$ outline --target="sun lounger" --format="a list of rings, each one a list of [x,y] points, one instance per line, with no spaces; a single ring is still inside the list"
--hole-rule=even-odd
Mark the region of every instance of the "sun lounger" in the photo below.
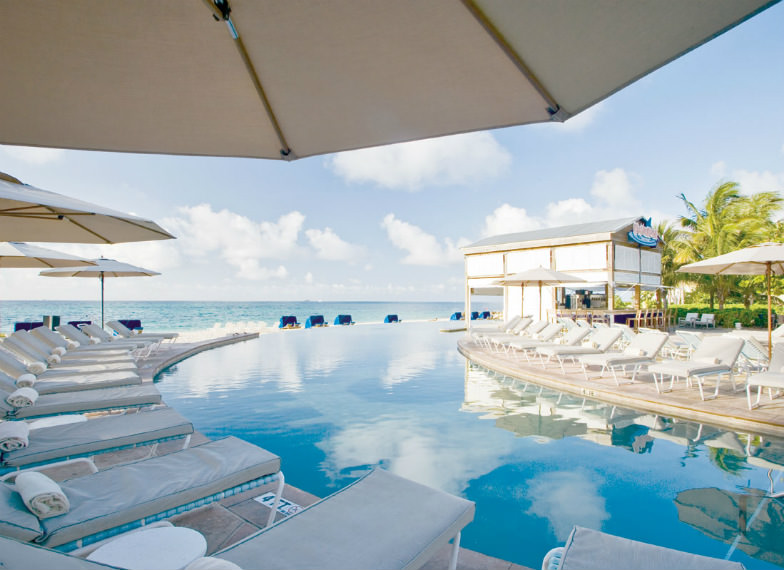
[[[671,391],[676,378],[684,378],[689,384],[692,379],[697,380],[702,401],[706,399],[704,392],[704,382],[706,377],[715,376],[716,380],[714,395],[707,399],[712,399],[718,396],[721,377],[727,374],[735,389],[733,369],[738,358],[745,339],[731,336],[708,336],[702,342],[688,361],[670,360],[659,362],[648,367],[648,371],[653,374],[655,385],[659,393]],[[664,375],[672,377],[669,389],[664,389]]]
[[[512,319],[507,323],[497,328],[471,328],[471,336],[475,341],[483,344],[489,348],[493,345],[495,339],[506,339],[513,338],[522,334],[534,321],[528,317],[523,318],[517,317]]]
[[[70,324],[56,326],[57,331],[67,339],[77,342],[82,346],[100,345],[102,341],[98,338],[92,337],[81,330]],[[142,339],[137,340],[129,339],[118,339],[103,345],[116,349],[124,348],[122,349],[133,350],[145,346],[149,341]]]
[[[120,337],[127,339],[135,339],[139,338],[144,339],[155,339],[160,338],[166,340],[173,340],[178,337],[178,333],[174,332],[148,333],[135,332],[126,326],[125,324],[118,320],[110,320],[105,324],[111,329]]]
[[[584,355],[579,358],[586,379],[588,379],[588,366],[601,366],[598,377],[602,376],[605,370],[610,370],[617,385],[621,385],[615,370],[620,369],[625,373],[627,367],[634,367],[631,379],[633,383],[640,366],[653,362],[668,338],[668,334],[656,332],[646,332],[637,334],[622,352]]]
[[[422,566],[454,538],[450,569],[456,568],[461,530],[473,520],[475,507],[473,502],[422,485],[377,468],[354,483],[272,526],[266,528],[234,545],[217,552],[212,556],[232,562],[244,568],[287,569],[293,568],[390,569],[414,569]]]
[[[549,362],[554,359],[557,360],[562,372],[565,372],[564,366],[564,362],[567,358],[575,362],[577,357],[589,354],[598,354],[603,353],[610,349],[618,340],[622,335],[622,331],[615,327],[608,327],[595,330],[589,338],[590,345],[574,346],[552,345],[548,346],[538,347],[535,352],[541,357],[543,367],[546,367]]]
[[[10,393],[0,387],[0,417],[7,419],[20,419],[67,413],[76,413],[143,406],[161,403],[161,395],[155,386],[148,383],[136,386],[128,386],[75,391],[51,394],[43,394],[37,397],[34,404],[26,407],[13,407],[6,400]]]
[[[53,379],[63,379],[76,376],[85,376],[103,373],[119,372],[131,377],[136,373],[137,367],[121,364],[95,364],[71,367],[65,366],[55,369],[48,368],[46,364],[36,360],[31,363],[26,363],[18,359],[14,354],[0,348],[0,370],[17,380],[21,375],[32,373],[40,380]]]
[[[290,315],[286,316],[280,316],[279,328],[283,329],[283,328],[287,329],[294,328],[300,328],[301,326],[297,321],[296,316]]]
[[[82,353],[87,357],[104,352],[112,353],[129,352],[133,347],[114,346],[106,344],[91,344],[83,345],[79,342],[68,339],[60,333],[44,327],[40,327],[31,331],[31,335],[34,336],[52,348],[59,347],[64,349],[72,353]]]
[[[30,382],[29,376],[25,382],[13,378],[0,370],[0,387],[9,393],[25,385],[30,385],[40,394],[49,394],[114,387],[138,385],[142,383],[141,377],[136,372],[113,372],[82,375],[72,375],[38,378]]]
[[[693,327],[698,327],[703,326],[707,328],[711,327],[716,328],[715,321],[715,314],[706,314],[708,313],[700,315],[700,319],[693,322]]]
[[[384,320],[384,323],[396,323],[400,322],[400,321],[397,314],[387,314]]]
[[[694,323],[698,320],[698,313],[687,313],[685,317],[678,318],[678,326],[681,327],[687,326],[694,327]]]
[[[55,351],[37,337],[26,331],[17,331],[5,340],[23,347],[25,353],[29,355],[31,359],[45,362],[52,367],[96,364],[120,363],[135,367],[135,363],[129,351],[123,349],[91,355],[68,352],[67,349],[55,349]]]
[[[543,336],[541,340],[537,339],[524,339],[514,340],[507,343],[510,349],[518,351],[523,353],[530,362],[530,354],[539,348],[546,346],[577,346],[587,337],[593,332],[589,329],[582,327],[575,326],[564,335],[558,343],[552,342],[552,337],[548,339]]]
[[[327,324],[323,316],[324,315],[311,315],[306,319],[305,328],[327,327]]]
[[[555,337],[560,333],[562,329],[560,323],[547,323],[543,329],[529,335],[525,332],[515,335],[508,335],[494,336],[490,339],[497,349],[502,348],[505,352],[509,352],[514,348],[511,343],[532,343],[539,344],[552,342]]]
[[[12,569],[32,568],[43,569],[74,570],[101,570],[112,569],[116,567],[92,562],[79,557],[70,555],[24,542],[0,536],[0,567]]]
[[[277,498],[282,490],[282,476],[279,457],[261,448],[232,436],[161,456],[115,466],[105,470],[61,482],[60,488],[70,503],[70,510],[65,514],[40,520],[24,507],[18,495],[8,483],[0,483],[0,533],[15,539],[29,541],[66,551],[72,550],[122,532],[154,522],[264,484],[278,481]]]
[[[559,547],[548,552],[545,556],[542,566],[542,570],[559,570],[597,568],[608,570],[650,570],[654,569],[665,570],[713,569],[720,570],[743,570],[744,566],[740,563],[698,555],[619,537],[591,529],[575,526],[563,547]]]
[[[746,385],[747,399],[749,411],[759,406],[763,388],[767,388],[770,400],[772,400],[779,396],[784,388],[784,344],[773,344],[772,357],[767,371],[756,374],[751,374],[746,377]],[[756,402],[752,403],[751,391],[755,386],[757,389],[757,395]]]
[[[79,330],[88,335],[91,339],[95,339],[102,343],[113,344],[120,346],[134,345],[138,348],[144,347],[148,342],[154,342],[154,339],[135,338],[127,339],[110,334],[101,327],[95,324],[91,324],[87,325],[82,325]]]
[[[134,413],[109,415],[76,423],[70,423],[31,430],[28,437],[29,442],[27,447],[12,451],[2,453],[0,460],[0,471],[24,468],[79,457],[91,456],[106,452],[176,439],[182,439],[186,447],[193,432],[193,425],[173,408],[160,408]]]

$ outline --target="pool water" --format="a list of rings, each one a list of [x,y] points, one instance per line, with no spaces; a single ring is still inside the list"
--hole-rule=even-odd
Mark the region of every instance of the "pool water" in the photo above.
[[[476,519],[463,531],[462,546],[536,569],[549,549],[563,544],[574,524],[664,546],[741,562],[748,568],[773,568],[784,565],[784,510],[780,500],[764,496],[784,468],[784,442],[636,412],[560,394],[492,373],[469,363],[456,351],[457,334],[438,332],[445,324],[425,322],[286,331],[195,355],[159,375],[162,396],[211,438],[234,434],[280,455],[287,483],[324,497],[376,466],[477,502]]]

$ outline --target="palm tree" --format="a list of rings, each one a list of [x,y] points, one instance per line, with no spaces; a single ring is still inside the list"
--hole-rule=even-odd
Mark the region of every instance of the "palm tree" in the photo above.
[[[679,217],[684,233],[676,243],[676,252],[674,259],[677,264],[689,263],[723,254],[762,241],[776,228],[771,219],[772,214],[781,207],[781,198],[777,193],[763,192],[748,197],[741,194],[739,184],[735,182],[726,182],[716,187],[705,197],[704,208],[699,208],[682,194],[681,198],[687,210],[687,215]],[[711,309],[717,300],[720,310],[737,283],[738,277],[722,275],[691,275],[688,280],[695,281],[709,293]]]

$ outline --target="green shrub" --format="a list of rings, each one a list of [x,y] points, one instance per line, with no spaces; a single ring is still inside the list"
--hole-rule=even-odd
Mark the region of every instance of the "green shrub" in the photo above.
[[[752,305],[750,309],[746,309],[740,304],[726,305],[723,310],[715,309],[711,310],[709,304],[687,304],[683,305],[671,306],[670,308],[676,311],[675,315],[675,319],[685,318],[687,313],[715,313],[715,318],[716,326],[723,328],[735,328],[735,323],[740,322],[743,327],[754,327],[767,328],[767,305]],[[776,320],[776,313],[774,309],[772,316],[775,325]]]

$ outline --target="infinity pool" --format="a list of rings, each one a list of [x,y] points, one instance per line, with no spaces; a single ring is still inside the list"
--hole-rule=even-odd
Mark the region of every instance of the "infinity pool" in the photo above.
[[[557,393],[495,374],[468,363],[456,350],[457,335],[438,332],[443,323],[426,322],[287,331],[199,354],[161,373],[159,386],[166,402],[191,419],[198,430],[213,438],[233,434],[279,454],[288,483],[322,497],[348,484],[370,467],[377,466],[477,502],[476,519],[463,532],[462,546],[537,569],[546,551],[563,543],[574,524],[714,557],[729,557],[751,568],[784,567],[784,509],[781,501],[765,495],[784,469],[784,442],[621,409]],[[774,490],[784,490],[783,481]]]

